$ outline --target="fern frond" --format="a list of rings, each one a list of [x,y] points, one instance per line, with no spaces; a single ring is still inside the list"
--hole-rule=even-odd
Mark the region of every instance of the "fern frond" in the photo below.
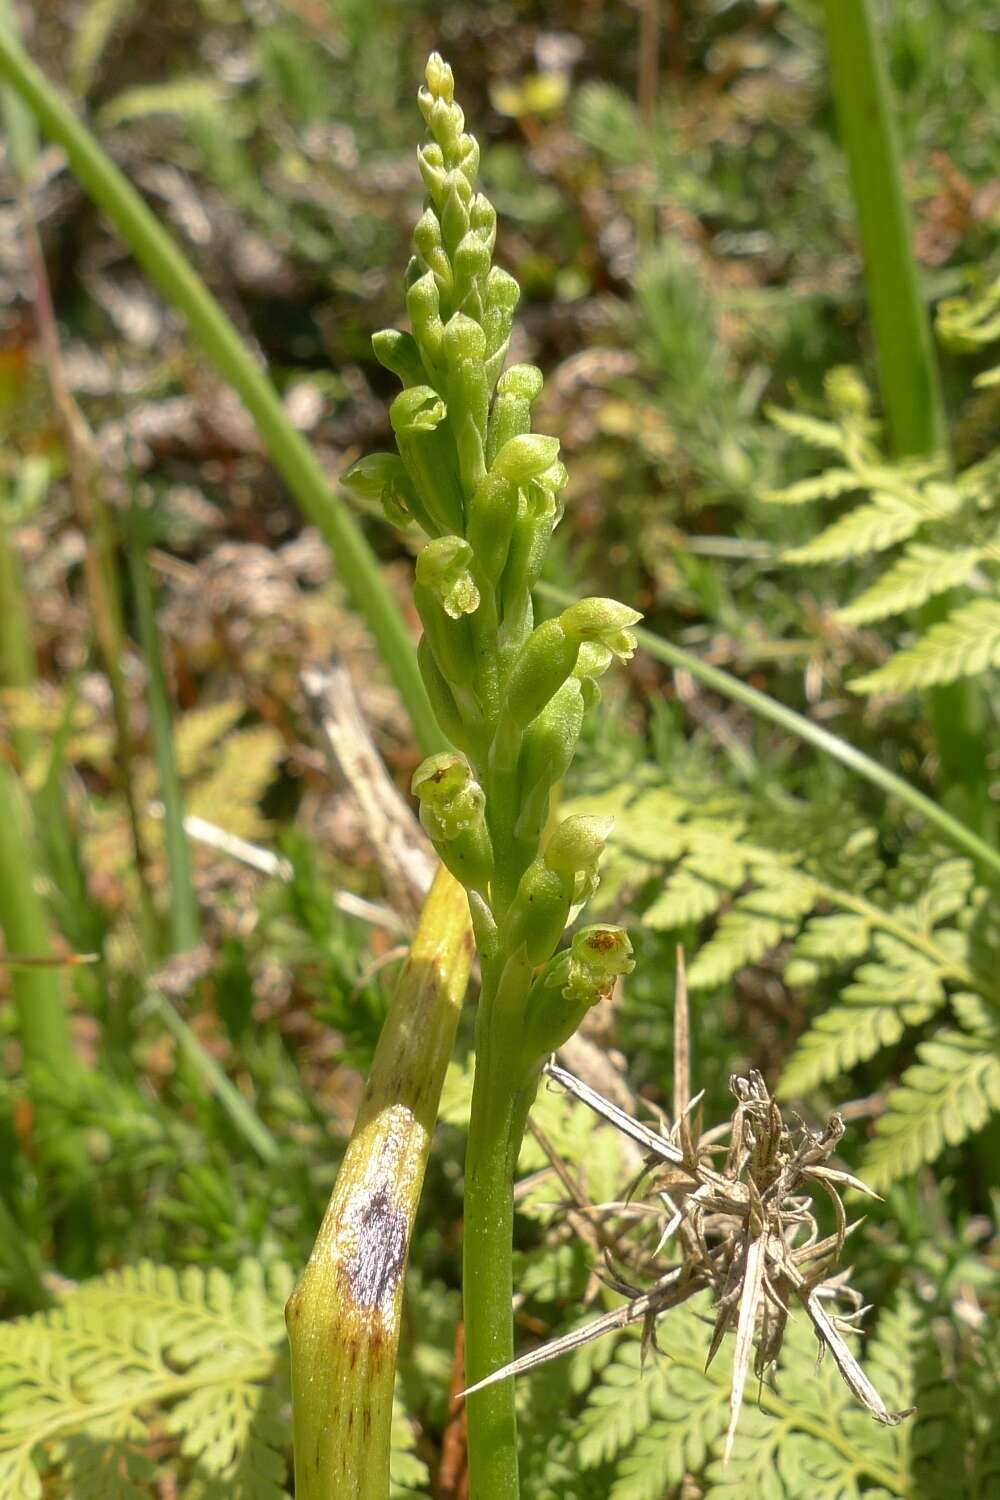
[[[128,1486],[142,1482],[152,1414],[166,1408],[166,1426],[177,1442],[180,1466],[194,1464],[206,1499],[224,1494],[231,1500],[285,1500],[285,1438],[269,1386],[284,1339],[282,1308],[293,1282],[285,1266],[267,1270],[250,1261],[233,1280],[218,1271],[174,1270],[143,1263],[82,1285],[52,1311],[0,1326],[0,1492],[6,1500],[34,1500],[43,1492],[79,1500],[104,1500],[108,1494],[132,1495]]]
[[[782,488],[763,490],[759,497],[767,503],[789,506],[806,504],[822,499],[834,499],[862,488],[862,481],[853,469],[832,466],[818,475],[809,477]]]
[[[859,505],[835,521],[804,545],[784,551],[783,561],[798,564],[836,562],[863,557],[882,551],[912,536],[928,517],[912,498],[889,492],[875,493],[869,502]]]
[[[856,693],[898,692],[944,684],[1000,666],[1000,599],[981,598],[961,607],[946,619],[932,626],[925,636],[911,647],[899,652],[881,668],[852,682],[849,687]]]
[[[817,900],[815,883],[796,871],[772,871],[751,894],[740,898],[722,918],[712,937],[699,951],[687,974],[689,987],[693,990],[713,988],[726,982],[741,968],[758,960],[782,940],[796,931],[803,917],[813,909]]]
[[[262,725],[228,734],[213,770],[188,792],[186,800],[189,813],[207,818],[232,834],[249,839],[266,837],[271,827],[259,812],[258,803],[274,777],[284,753],[284,743],[279,732],[271,726]]]
[[[183,713],[176,722],[174,732],[174,747],[178,773],[183,778],[189,778],[206,769],[211,754],[246,711],[246,705],[238,699],[226,699],[218,702],[200,706]]]
[[[907,1027],[921,1024],[946,1002],[945,969],[938,960],[886,934],[878,933],[874,940],[876,960],[859,966],[854,981],[842,991],[842,1002],[820,1015],[799,1042],[782,1075],[777,1092],[783,1098],[802,1095],[899,1041]]]
[[[812,447],[840,452],[844,452],[847,442],[843,429],[836,423],[820,419],[798,411],[770,406],[766,408],[766,414],[773,423],[791,436]]]
[[[966,583],[983,555],[982,548],[970,547],[953,550],[914,542],[886,573],[851,603],[837,611],[837,619],[852,625],[866,624],[918,607],[930,599]]]
[[[919,1061],[903,1073],[900,1086],[889,1095],[888,1108],[876,1125],[876,1135],[861,1166],[866,1181],[877,1188],[912,1173],[921,1163],[935,1159],[946,1147],[956,1145],[984,1126],[993,1111],[1000,1110],[1000,1052],[984,1037],[946,1028],[918,1048]]]
[[[727,1423],[731,1362],[720,1355],[707,1371],[704,1362],[706,1335],[700,1298],[665,1315],[656,1332],[663,1352],[649,1358],[643,1371],[638,1340],[628,1337],[618,1345],[579,1422],[579,1458],[586,1471],[613,1462],[615,1475],[608,1491],[609,1500],[657,1500],[675,1494],[687,1475],[699,1476],[708,1500],[743,1500],[748,1494],[778,1500],[808,1496],[810,1500],[856,1500],[876,1494],[907,1495],[910,1489],[906,1428],[881,1428],[856,1407],[831,1362],[817,1368],[815,1340],[804,1318],[791,1318],[773,1387],[770,1381],[760,1389],[759,1404],[744,1410],[730,1465],[723,1467],[719,1459]],[[912,1385],[914,1331],[901,1320],[884,1322],[873,1348],[879,1368],[895,1357],[894,1390],[906,1394]]]

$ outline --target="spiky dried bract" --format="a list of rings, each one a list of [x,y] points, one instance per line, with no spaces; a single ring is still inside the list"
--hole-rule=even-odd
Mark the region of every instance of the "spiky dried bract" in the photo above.
[[[728,1332],[736,1330],[729,1416],[723,1448],[724,1464],[732,1453],[750,1362],[759,1381],[778,1360],[791,1306],[798,1303],[856,1399],[883,1425],[896,1425],[910,1412],[889,1410],[845,1340],[863,1310],[844,1273],[835,1270],[846,1239],[860,1221],[849,1225],[839,1194],[847,1188],[876,1197],[857,1177],[828,1164],[845,1130],[841,1116],[833,1114],[822,1132],[788,1127],[758,1071],[730,1080],[737,1103],[728,1128],[728,1146],[717,1145],[718,1129],[693,1140],[686,1114],[677,1120],[668,1138],[649,1130],[561,1068],[550,1063],[547,1074],[648,1150],[645,1167],[629,1198],[643,1186],[643,1199],[659,1209],[656,1248],[622,1238],[614,1255],[607,1254],[602,1278],[629,1301],[626,1305],[494,1372],[471,1391],[540,1365],[603,1334],[641,1320],[644,1351],[655,1343],[656,1324],[667,1312],[703,1290],[713,1292],[716,1320],[706,1354],[710,1365]],[[812,1203],[817,1192],[834,1204],[836,1232],[822,1237]],[[664,1270],[661,1257],[670,1243],[674,1259]],[[651,1282],[644,1289],[632,1279],[639,1274]],[[607,1205],[611,1217],[620,1205]]]

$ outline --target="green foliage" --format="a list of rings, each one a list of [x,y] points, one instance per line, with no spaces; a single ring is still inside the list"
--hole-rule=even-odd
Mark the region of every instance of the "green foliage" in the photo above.
[[[171,1481],[182,1500],[289,1500],[284,1306],[295,1278],[282,1263],[245,1262],[234,1276],[191,1268],[181,1272],[144,1261],[65,1292],[51,1311],[5,1323],[0,1330],[0,1492],[6,1500],[62,1500],[141,1500],[153,1480]],[[414,1435],[402,1404],[396,1400],[393,1421],[391,1500],[410,1500],[427,1482],[427,1468],[414,1452]],[[162,1455],[154,1465],[148,1454],[154,1441]]]
[[[0,1333],[3,1426],[0,1430],[0,1490],[11,1500],[36,1500],[53,1476],[60,1476],[60,1493],[81,1500],[117,1493],[125,1500],[141,1492],[134,1486],[152,1476],[142,1449],[150,1442],[154,1417],[164,1422],[178,1457],[170,1464],[188,1497],[226,1495],[247,1500],[277,1500],[286,1495],[283,1427],[278,1399],[268,1388],[284,1332],[280,1308],[293,1283],[288,1268],[248,1263],[232,1281],[220,1272],[176,1271],[144,1262],[80,1287],[47,1313],[5,1325]]]
[[[943,858],[933,845],[915,850],[891,867],[875,854],[875,831],[844,808],[815,797],[811,805],[779,797],[705,800],[697,779],[686,785],[676,770],[670,790],[652,785],[649,767],[610,792],[580,797],[570,808],[593,813],[614,812],[616,823],[608,858],[608,881],[595,900],[606,905],[640,893],[643,925],[682,940],[697,927],[702,935],[686,970],[691,992],[720,990],[748,966],[780,964],[787,986],[835,995],[802,1036],[784,1067],[779,1092],[786,1097],[803,1097],[891,1048],[950,1008],[960,1026],[920,1045],[920,1062],[891,1094],[865,1169],[885,1184],[981,1128],[998,1105],[996,1037],[987,1019],[1000,999],[992,962],[991,897],[965,858]]]
[[[979,461],[949,480],[940,461],[888,464],[874,442],[875,428],[867,412],[867,394],[850,371],[834,371],[827,379],[827,392],[834,409],[835,421],[819,420],[798,412],[772,412],[777,425],[804,444],[836,452],[839,463],[810,478],[762,494],[762,498],[776,505],[799,507],[823,499],[855,496],[854,504],[809,541],[785,550],[785,562],[809,565],[863,561],[903,545],[888,566],[837,614],[843,624],[862,625],[889,619],[939,599],[946,599],[947,616],[928,625],[914,643],[897,650],[884,665],[853,680],[849,686],[858,693],[912,691],[984,674],[1000,663],[1000,608],[993,597],[951,600],[956,589],[996,590],[1000,574],[1000,515],[996,502],[994,461]]]

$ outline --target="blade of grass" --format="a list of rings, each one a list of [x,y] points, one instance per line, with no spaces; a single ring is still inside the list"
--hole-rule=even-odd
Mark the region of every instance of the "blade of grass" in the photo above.
[[[144,515],[134,502],[128,527],[127,550],[139,638],[146,664],[150,725],[164,814],[165,841],[170,878],[170,935],[172,953],[182,953],[195,948],[200,940],[200,917],[184,823],[183,795],[174,753],[171,709],[155,615],[155,609],[144,535]]]
[[[266,1164],[271,1165],[280,1160],[281,1150],[274,1137],[218,1063],[204,1048],[196,1035],[168,1000],[154,989],[149,992],[148,1003],[178,1044],[184,1058],[208,1093],[214,1095],[239,1133]]]
[[[444,748],[446,743],[434,719],[418,669],[414,648],[403,617],[382,578],[375,559],[360,529],[335,495],[312,450],[287,417],[278,394],[194,269],[136,192],[10,33],[0,29],[0,75],[26,103],[44,133],[66,151],[73,174],[111,221],[162,293],[185,317],[203,351],[244,402],[273,461],[300,506],[330,546],[349,597],[371,629],[381,655],[407,707],[416,737],[426,754]]]
[[[741,704],[757,716],[767,720],[833,758],[934,825],[954,847],[971,856],[992,880],[1000,879],[1000,852],[954,815],[861,750],[760,691],[648,630],[640,627],[633,630],[642,649],[664,664],[685,670],[725,698]],[[564,607],[575,597],[550,583],[538,583],[537,594]]]
[[[898,458],[929,455],[947,448],[947,429],[930,322],[915,257],[889,76],[870,0],[824,0],[830,79],[842,144],[846,154],[864,258],[869,308],[874,334],[880,388],[892,454]],[[975,683],[961,682],[929,690],[927,704],[944,775],[953,799],[980,832],[990,836],[996,823],[986,772],[985,708]],[[954,596],[944,595],[917,612],[916,623],[923,630],[950,613]]]
[[[86,1082],[86,1070],[73,1045],[62,975],[56,967],[38,965],[13,971],[11,983],[24,1071],[36,1118],[38,1149],[48,1187],[61,1202],[53,1216],[61,1267],[71,1275],[87,1274],[93,1269],[94,1227],[91,1199],[92,1169],[81,1134],[67,1119],[62,1105],[77,1096]],[[48,914],[39,891],[29,805],[10,767],[0,758],[0,925],[8,953],[25,953],[53,959]]]

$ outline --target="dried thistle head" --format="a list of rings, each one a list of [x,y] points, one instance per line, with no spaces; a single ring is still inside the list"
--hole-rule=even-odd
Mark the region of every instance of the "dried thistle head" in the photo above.
[[[471,1391],[546,1362],[608,1332],[642,1322],[644,1352],[655,1343],[656,1322],[671,1309],[706,1288],[714,1294],[716,1315],[706,1360],[713,1360],[727,1332],[734,1331],[736,1342],[724,1463],[731,1453],[749,1369],[762,1380],[777,1360],[791,1308],[800,1304],[813,1325],[821,1357],[828,1350],[853,1394],[878,1422],[894,1426],[910,1413],[889,1411],[845,1340],[864,1311],[859,1295],[848,1285],[849,1271],[836,1271],[845,1242],[862,1220],[849,1224],[840,1193],[848,1187],[875,1198],[862,1181],[828,1163],[844,1133],[843,1118],[833,1113],[822,1132],[786,1122],[757,1070],[730,1079],[736,1106],[728,1123],[704,1133],[694,1123],[701,1097],[688,1101],[686,1004],[681,983],[676,1026],[675,1116],[670,1130],[656,1131],[626,1113],[552,1061],[545,1073],[639,1145],[647,1153],[643,1168],[621,1203],[582,1206],[605,1225],[626,1207],[640,1201],[647,1209],[638,1238],[627,1231],[614,1238],[614,1251],[605,1250],[602,1280],[628,1299],[626,1305],[498,1370]],[[834,1205],[835,1232],[822,1236],[814,1207],[818,1194]]]

